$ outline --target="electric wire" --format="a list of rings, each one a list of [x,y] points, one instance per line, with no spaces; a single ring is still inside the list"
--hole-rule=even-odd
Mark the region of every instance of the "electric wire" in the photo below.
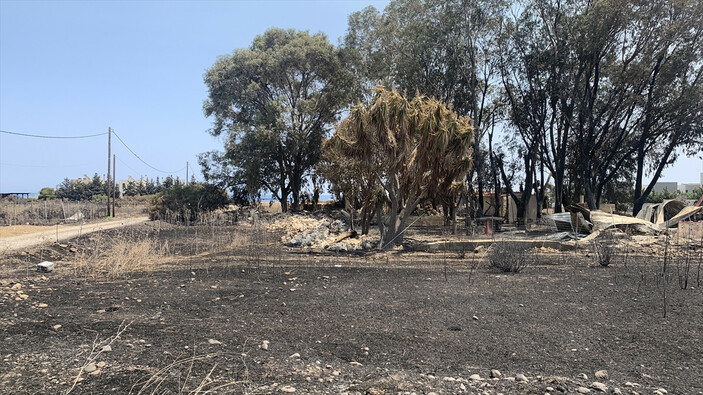
[[[34,134],[24,133],[2,130],[0,130],[0,133],[25,137],[49,139],[79,139],[103,136],[107,135],[108,132],[99,133],[97,134],[74,136],[54,136]],[[112,133],[129,152],[145,165],[154,170],[162,173],[171,175],[181,172],[187,168],[187,166],[172,172],[162,170],[155,167],[147,162],[134,152],[113,129]],[[0,165],[7,166],[34,167],[56,167],[54,166],[21,165],[15,164],[3,163]],[[136,172],[137,171],[126,164],[126,163],[120,160],[127,167]]]
[[[166,174],[174,174],[179,173],[186,169],[185,167],[182,168],[176,171],[171,172],[162,170],[155,167],[148,163],[133,151],[122,139],[114,130],[112,130],[112,134],[114,134],[117,138],[128,151],[144,164],[150,168],[156,171]]]
[[[0,129],[0,133],[6,134],[15,135],[26,137],[40,138],[51,139],[77,139],[90,138],[94,137],[103,136],[107,134],[107,132],[97,134],[77,136],[53,136],[23,133],[1,130]]]

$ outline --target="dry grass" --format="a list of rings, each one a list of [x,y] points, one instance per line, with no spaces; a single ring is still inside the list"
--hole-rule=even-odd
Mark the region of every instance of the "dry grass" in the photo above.
[[[130,394],[148,394],[152,395],[159,394],[187,394],[191,395],[226,392],[230,392],[236,387],[240,387],[247,382],[226,380],[214,377],[218,363],[213,363],[208,369],[207,361],[212,360],[218,354],[207,354],[205,355],[195,355],[174,361],[153,374],[145,377],[133,385]],[[200,374],[204,377],[199,379]]]
[[[75,275],[85,277],[116,278],[135,273],[151,273],[157,265],[164,262],[168,251],[168,243],[160,244],[152,238],[145,238],[138,240],[131,240],[122,234],[109,239],[103,236],[98,236],[92,239],[91,246],[77,255],[74,265]]]

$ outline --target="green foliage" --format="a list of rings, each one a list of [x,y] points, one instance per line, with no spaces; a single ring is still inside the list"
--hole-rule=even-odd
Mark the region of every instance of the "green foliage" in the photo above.
[[[250,48],[236,50],[233,54],[221,56],[206,73],[204,79],[209,91],[209,97],[204,104],[205,115],[214,117],[213,135],[228,134],[224,153],[206,154],[201,157],[201,163],[213,160],[226,161],[224,165],[211,162],[205,177],[211,180],[224,177],[218,184],[236,190],[245,185],[248,196],[256,196],[262,191],[268,191],[281,202],[283,210],[287,209],[288,197],[292,195],[293,209],[297,209],[306,178],[320,158],[322,139],[337,119],[341,110],[349,103],[354,83],[343,64],[343,55],[321,34],[310,35],[307,31],[286,30],[274,28],[255,38]]]
[[[690,192],[682,193],[681,192],[680,196],[686,199],[692,200],[696,200],[700,199],[703,194],[703,188],[699,187]]]
[[[212,184],[200,183],[192,183],[186,186],[180,183],[177,183],[172,186],[160,192],[149,201],[148,208],[149,215],[152,220],[170,220],[178,222],[189,223],[197,220],[199,215],[225,207],[229,202],[226,191]]]
[[[49,187],[45,187],[40,190],[38,198],[40,200],[55,199],[56,197],[56,193],[54,189],[54,188]]]
[[[66,177],[56,190],[56,197],[62,199],[73,201],[89,201],[94,199],[94,197],[107,195],[107,187],[105,182],[100,179],[99,175],[95,173],[92,179],[89,180],[86,178],[75,180],[71,180]]]
[[[665,200],[669,200],[674,199],[678,197],[678,193],[676,191],[672,192],[668,191],[669,190],[665,190],[660,192],[653,192],[648,195],[646,201],[648,203],[661,203]]]

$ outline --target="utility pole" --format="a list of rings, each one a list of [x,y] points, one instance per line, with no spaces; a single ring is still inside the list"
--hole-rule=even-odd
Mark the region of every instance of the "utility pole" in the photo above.
[[[113,219],[115,216],[115,207],[116,193],[116,189],[114,184],[116,183],[116,164],[115,159],[116,161],[116,155],[113,154],[113,162],[112,171],[113,169],[112,178],[112,185],[111,183],[113,193],[112,196],[112,213]]]
[[[110,190],[111,168],[111,136],[112,130],[110,126],[108,129],[108,157],[107,166],[108,164],[107,171],[106,179],[107,185],[107,216],[110,217],[110,196],[111,188]]]
[[[188,172],[189,163],[187,161],[186,172],[186,181],[185,183],[187,187],[189,181]]]

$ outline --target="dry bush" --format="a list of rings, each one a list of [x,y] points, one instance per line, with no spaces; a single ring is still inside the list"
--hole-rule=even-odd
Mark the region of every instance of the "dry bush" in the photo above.
[[[612,231],[610,230],[606,230],[596,237],[591,243],[595,260],[600,266],[607,267],[611,264],[615,263],[617,252],[617,240]]]
[[[129,393],[138,395],[147,394],[202,394],[226,392],[243,392],[240,387],[248,382],[224,380],[214,376],[217,366],[217,362],[211,365],[207,362],[215,358],[218,354],[208,354],[206,355],[195,355],[174,361],[153,374],[145,377],[135,383]]]
[[[112,238],[100,236],[93,238],[92,246],[83,253],[78,254],[74,267],[77,276],[98,277],[116,278],[134,273],[152,273],[155,266],[162,262],[168,250],[168,244],[161,245],[151,238],[145,238],[137,240],[131,240],[122,234]]]
[[[493,244],[488,252],[488,259],[491,268],[494,268],[506,273],[518,273],[535,262],[537,253],[523,244],[509,241],[500,241]]]

